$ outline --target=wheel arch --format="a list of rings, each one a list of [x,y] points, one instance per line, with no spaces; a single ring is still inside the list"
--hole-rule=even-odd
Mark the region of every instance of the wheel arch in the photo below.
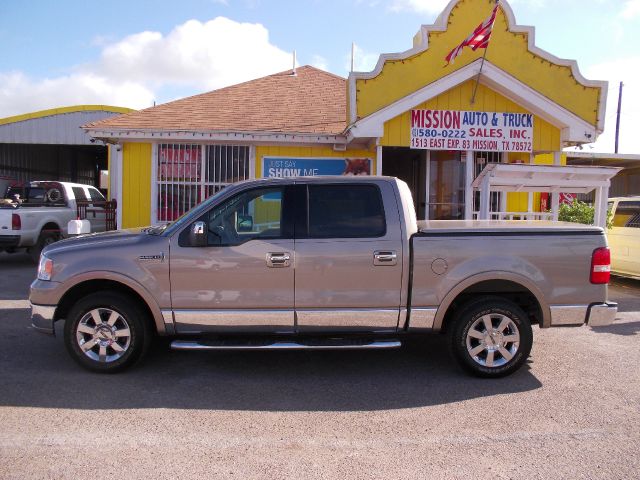
[[[62,231],[61,227],[55,222],[53,221],[47,221],[42,227],[40,230],[40,235],[43,233],[47,232],[52,232],[61,233]]]
[[[119,292],[130,297],[140,305],[146,312],[156,333],[163,335],[167,333],[167,326],[161,310],[153,298],[142,288],[125,279],[120,278],[112,274],[105,274],[98,277],[87,277],[81,278],[71,287],[67,290],[58,303],[55,314],[55,321],[65,318],[75,303],[81,298],[90,293],[103,290],[114,292]]]
[[[434,321],[434,331],[440,331],[445,330],[455,311],[458,307],[470,300],[485,295],[496,296],[513,300],[509,297],[515,297],[519,294],[524,295],[529,303],[538,310],[535,323],[539,324],[542,329],[550,326],[551,315],[549,307],[544,300],[544,294],[534,282],[521,275],[509,272],[488,272],[472,276],[459,283],[447,293],[439,305]],[[520,306],[520,302],[514,301]]]

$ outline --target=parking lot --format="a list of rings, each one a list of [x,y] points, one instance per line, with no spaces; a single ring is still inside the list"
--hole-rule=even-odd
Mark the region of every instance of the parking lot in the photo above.
[[[636,478],[640,463],[640,316],[640,281],[615,279],[609,298],[620,303],[619,321],[606,328],[560,328],[534,331],[534,346],[529,364],[511,377],[490,381],[467,377],[452,362],[440,337],[412,343],[398,351],[360,352],[187,353],[169,351],[157,344],[144,362],[123,374],[105,376],[84,372],[67,356],[59,331],[56,339],[31,330],[26,292],[35,272],[26,255],[0,255],[0,478],[335,478]]]

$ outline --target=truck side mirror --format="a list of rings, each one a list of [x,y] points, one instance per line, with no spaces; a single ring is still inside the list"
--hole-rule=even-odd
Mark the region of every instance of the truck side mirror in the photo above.
[[[189,244],[194,247],[202,247],[207,246],[207,230],[205,222],[201,221],[196,221],[191,225],[190,229],[189,240]]]

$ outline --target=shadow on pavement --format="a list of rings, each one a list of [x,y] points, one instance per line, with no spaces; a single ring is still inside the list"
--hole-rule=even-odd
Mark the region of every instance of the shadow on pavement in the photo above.
[[[26,253],[19,253],[9,254],[0,252],[0,300],[27,300],[29,292],[29,286],[36,276],[37,267]]]
[[[26,312],[11,311],[10,316],[19,320],[10,322],[6,311],[0,313],[0,350],[4,365],[0,373],[0,405],[49,408],[96,409],[126,409],[149,408],[282,411],[369,411],[418,407],[452,403],[474,398],[529,391],[540,388],[541,384],[531,373],[527,365],[510,377],[496,380],[483,380],[467,376],[454,364],[441,337],[431,337],[423,341],[414,341],[400,350],[390,351],[334,352],[177,352],[156,345],[142,363],[123,373],[114,375],[100,375],[84,371],[69,357],[63,345],[61,324],[57,325],[58,337],[54,339],[29,330]]]
[[[636,335],[640,333],[640,321],[634,321],[630,322],[620,323],[615,323],[611,325],[603,327],[591,327],[594,333],[605,333],[626,336],[631,336]]]

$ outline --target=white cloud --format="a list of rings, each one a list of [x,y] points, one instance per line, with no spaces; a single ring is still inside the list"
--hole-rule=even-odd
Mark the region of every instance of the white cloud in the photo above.
[[[354,71],[359,72],[368,72],[373,70],[376,65],[379,58],[379,54],[367,52],[356,44],[354,51]],[[351,69],[351,52],[345,56],[345,62],[344,67],[348,73]]]
[[[325,57],[318,55],[314,55],[312,59],[311,65],[319,69],[326,71],[328,71],[328,61]]]
[[[156,100],[160,102],[169,100],[162,91],[189,90],[195,93],[218,88],[288,69],[291,65],[292,55],[270,43],[268,30],[260,24],[240,23],[221,17],[205,22],[191,20],[177,26],[167,34],[145,31],[128,36],[114,43],[105,43],[100,58],[94,62],[69,68],[69,73],[53,78],[30,78],[20,72],[0,72],[0,117],[29,112],[35,110],[75,104],[108,104],[135,108],[148,107]]]
[[[15,115],[44,109],[81,104],[106,104],[136,108],[143,108],[151,106],[154,98],[154,93],[141,84],[129,81],[113,82],[106,78],[89,73],[82,73],[65,76],[35,80],[30,78],[19,72],[0,73],[0,117]]]
[[[623,11],[621,13],[622,17],[628,20],[640,16],[640,0],[627,0],[624,5]]]
[[[269,43],[269,31],[260,24],[239,23],[223,17],[219,17],[204,23],[193,19],[175,28],[166,36],[156,32],[143,32],[129,36],[117,43],[105,48],[96,69],[109,78],[131,78],[152,84],[173,83],[209,89],[218,88],[290,68],[293,55]]]
[[[640,56],[620,59],[592,66],[585,71],[589,79],[609,80],[609,86],[605,130],[596,143],[588,148],[598,152],[613,152],[615,143],[616,115],[620,80],[624,83],[623,94],[620,135],[620,153],[638,153],[637,133],[640,129]]]

